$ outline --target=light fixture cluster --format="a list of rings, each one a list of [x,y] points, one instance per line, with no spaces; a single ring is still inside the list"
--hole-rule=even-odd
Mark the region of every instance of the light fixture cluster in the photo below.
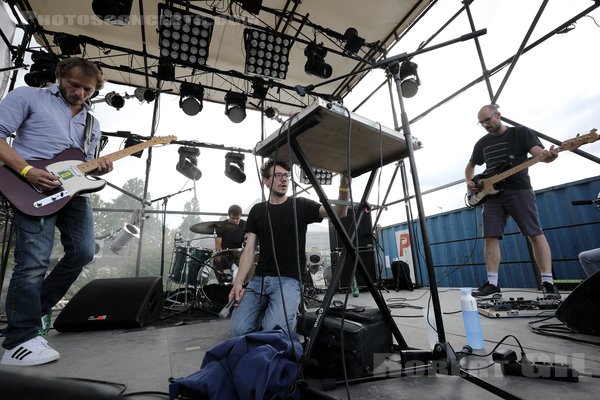
[[[322,169],[314,168],[312,171],[320,185],[331,185],[332,181],[333,173],[330,171]],[[308,177],[305,172],[303,172],[302,183],[307,184],[311,183]]]
[[[159,6],[159,42],[160,56],[173,62],[194,68],[202,67],[206,65],[209,52],[209,47],[213,29],[214,20],[173,7],[161,3]]]
[[[275,32],[268,32],[247,28],[244,31],[244,40],[246,53],[245,66],[245,73],[254,75],[258,75],[268,77],[272,79],[285,79],[288,71],[290,48],[293,42],[292,38]]]

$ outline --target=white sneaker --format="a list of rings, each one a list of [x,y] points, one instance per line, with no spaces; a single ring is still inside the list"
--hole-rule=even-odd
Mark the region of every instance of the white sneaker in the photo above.
[[[24,366],[31,366],[45,364],[59,359],[60,355],[59,353],[48,345],[46,340],[40,336],[38,336],[30,340],[21,344],[10,350],[5,350],[5,351],[0,363],[5,365]]]

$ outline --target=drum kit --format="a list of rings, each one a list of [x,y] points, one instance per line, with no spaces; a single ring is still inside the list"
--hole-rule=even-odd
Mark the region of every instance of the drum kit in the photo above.
[[[180,240],[175,243],[168,279],[170,286],[176,285],[175,291],[172,287],[167,292],[176,294],[167,298],[175,305],[204,305],[220,309],[227,304],[232,282],[236,275],[243,248],[235,249],[225,249],[217,252],[207,248],[191,246],[191,241],[187,241],[186,245],[182,245]],[[212,237],[235,230],[238,226],[227,221],[210,221],[195,224],[190,227],[190,231]],[[252,270],[247,279],[254,275]]]

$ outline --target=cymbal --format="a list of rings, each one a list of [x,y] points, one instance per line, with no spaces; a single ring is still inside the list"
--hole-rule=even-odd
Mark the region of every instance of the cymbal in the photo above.
[[[195,224],[190,227],[190,230],[195,233],[202,234],[208,234],[229,232],[234,231],[238,226],[227,221],[208,221]]]

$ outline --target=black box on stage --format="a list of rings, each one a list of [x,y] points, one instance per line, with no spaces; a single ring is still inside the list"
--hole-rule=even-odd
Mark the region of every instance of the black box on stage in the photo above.
[[[351,286],[351,274],[354,267],[354,262],[351,257],[346,254],[346,250],[345,249],[339,252],[332,253],[332,274],[342,265],[339,261],[344,258],[343,270],[341,276],[338,287],[341,290],[346,290],[350,282]],[[373,246],[358,248],[358,254],[359,258],[363,263],[367,270],[370,280],[374,285],[377,280],[378,273],[376,266],[376,257]],[[358,288],[366,287],[367,283],[359,271],[360,265],[356,265],[356,274],[355,274]]]
[[[358,233],[354,240],[358,240],[358,246],[360,247],[373,245],[372,229],[372,220],[370,210],[364,206],[356,205],[353,210],[354,214],[349,210],[345,218],[341,218],[342,225],[351,238],[358,225]],[[336,230],[332,223],[330,221],[329,227],[330,251],[342,250],[344,247],[340,234]]]
[[[569,294],[556,311],[555,317],[575,332],[588,335],[600,336],[600,319],[598,316],[600,313],[600,296],[597,295],[600,290],[600,272],[597,272],[582,282]]]
[[[348,378],[357,378],[371,374],[378,365],[385,357],[376,355],[381,353],[388,354],[392,351],[393,340],[389,323],[385,321],[379,309],[370,307],[355,307],[346,310],[343,325],[343,349],[347,375]],[[342,363],[342,327],[341,308],[331,307],[322,323],[321,329],[309,357],[317,363],[308,362],[304,369],[307,377],[344,379],[344,375]],[[297,327],[298,333],[308,338],[316,319],[316,312],[312,311],[299,316]]]
[[[120,278],[98,279],[91,281],[79,290],[67,304],[57,317],[53,325],[56,330],[60,332],[113,329],[126,329],[143,327],[159,317],[163,306],[163,296],[162,281],[160,277],[140,277],[136,278]]]

